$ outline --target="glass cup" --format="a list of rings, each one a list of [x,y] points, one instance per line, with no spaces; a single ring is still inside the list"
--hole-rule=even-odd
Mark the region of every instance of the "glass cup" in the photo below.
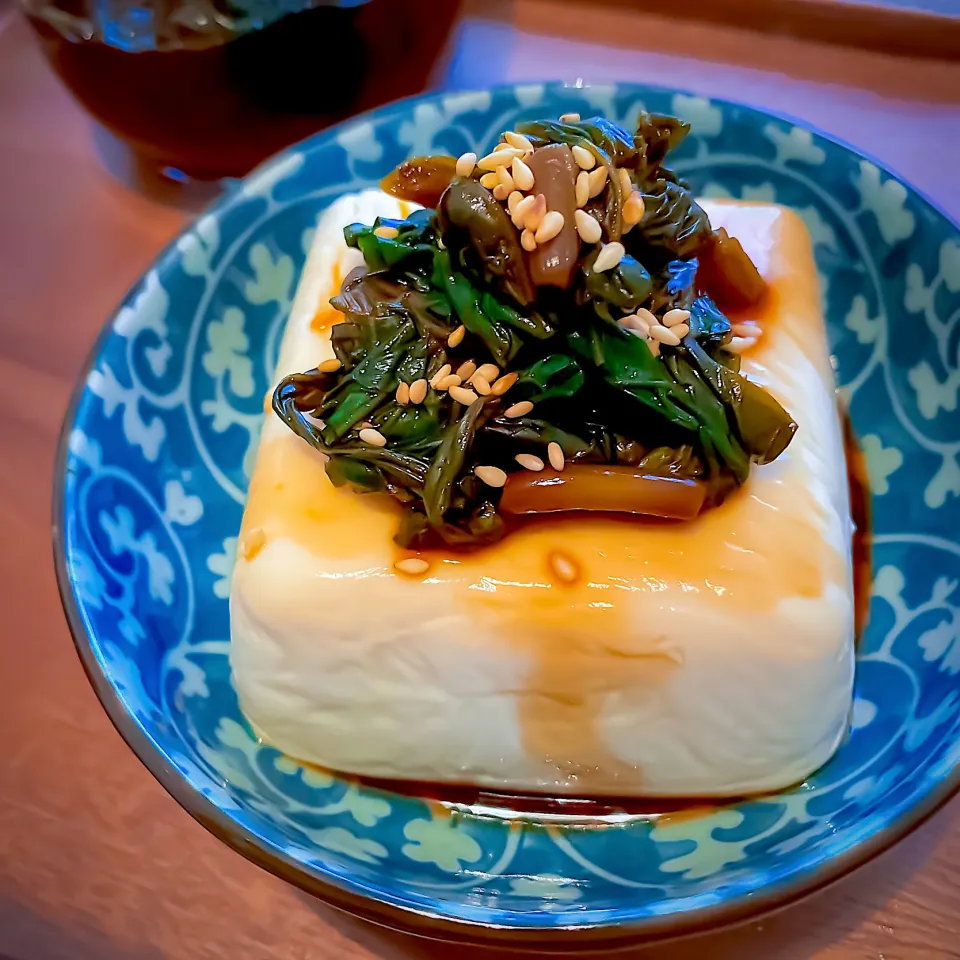
[[[241,176],[273,152],[351,114],[424,89],[429,83],[456,17],[458,0],[88,0],[20,0],[52,66],[79,102],[110,132],[131,146],[139,163],[174,179],[209,180]]]

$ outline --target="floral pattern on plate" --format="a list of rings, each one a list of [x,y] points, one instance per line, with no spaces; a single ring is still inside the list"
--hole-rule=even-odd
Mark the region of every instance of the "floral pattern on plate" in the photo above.
[[[288,150],[244,180],[163,253],[132,291],[103,335],[66,427],[59,519],[61,583],[80,651],[112,717],[152,770],[184,804],[238,848],[310,888],[404,925],[402,910],[477,927],[461,930],[474,939],[496,924],[511,936],[564,937],[576,926],[588,937],[671,931],[788,899],[853,866],[917,821],[957,787],[960,731],[960,468],[960,231],[921,197],[875,163],[803,127],[739,106],[654,88],[625,84],[590,88],[530,85],[431,96],[383,108]],[[806,783],[781,793],[670,816],[624,812],[541,816],[388,792],[301,766],[256,741],[239,711],[229,672],[227,599],[238,530],[264,403],[284,324],[319,213],[337,196],[375,184],[384,171],[409,155],[487,149],[515,120],[572,111],[603,114],[628,125],[640,107],[685,115],[695,128],[676,156],[676,167],[702,194],[781,202],[799,210],[813,238],[838,380],[868,464],[872,497],[874,575],[869,626],[859,642],[856,696],[849,737],[834,759]]]

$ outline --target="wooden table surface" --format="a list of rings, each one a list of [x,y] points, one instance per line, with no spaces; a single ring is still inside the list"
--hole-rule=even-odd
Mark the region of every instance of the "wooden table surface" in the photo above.
[[[73,382],[103,319],[157,251],[185,223],[185,212],[135,193],[104,171],[90,123],[49,72],[17,13],[0,15],[0,607],[4,612],[0,685],[0,954],[16,960],[391,960],[520,956],[457,949],[385,932],[340,915],[249,863],[221,844],[176,805],[120,741],[85,680],[60,609],[50,555],[49,506],[55,440]],[[960,64],[904,60],[688,23],[676,26],[620,8],[532,0],[490,1],[471,11],[438,80],[454,86],[554,76],[655,81],[758,103],[803,117],[869,151],[898,170],[960,220]],[[634,951],[631,960],[943,960],[960,957],[960,803],[955,802],[888,854],[813,899],[764,921],[696,940]]]

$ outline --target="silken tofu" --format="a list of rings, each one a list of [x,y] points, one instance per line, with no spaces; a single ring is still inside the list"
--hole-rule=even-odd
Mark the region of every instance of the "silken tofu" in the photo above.
[[[799,781],[828,760],[844,735],[851,701],[854,633],[847,476],[810,240],[798,216],[776,205],[704,202],[713,224],[738,237],[772,289],[760,343],[743,358],[743,372],[766,386],[800,424],[791,446],[772,464],[754,468],[744,489],[694,521],[677,524],[579,514],[523,526],[500,543],[473,553],[436,554],[423,580],[396,572],[398,505],[386,497],[333,488],[324,472],[323,457],[268,412],[243,523],[231,595],[232,665],[242,708],[264,739],[296,758],[355,774],[561,794],[641,796],[728,795],[774,789]],[[346,273],[363,261],[341,239],[344,224],[407,213],[394,198],[372,191],[338,200],[322,218],[287,329],[275,377],[310,368],[331,355],[328,329],[339,317],[327,303]],[[559,581],[550,558],[560,553],[578,572],[574,582]]]

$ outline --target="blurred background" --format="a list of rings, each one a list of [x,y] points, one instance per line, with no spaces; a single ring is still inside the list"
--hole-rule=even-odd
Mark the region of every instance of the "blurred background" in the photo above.
[[[412,95],[441,80],[436,68],[445,54],[457,16],[458,0],[434,0],[428,3],[397,0],[153,0],[24,0],[24,9],[50,63],[68,89],[104,129],[130,149],[137,174],[155,173],[176,181],[241,176],[272,153],[330,123],[392,99]]]
[[[50,480],[57,434],[73,382],[100,326],[138,274],[203,204],[273,151],[345,116],[428,88],[463,89],[522,79],[625,80],[659,83],[791,114],[851,143],[886,163],[960,221],[960,0],[687,0],[680,6],[642,0],[84,0],[0,0],[0,531],[0,663],[0,954],[10,960],[263,960],[488,957],[381,932],[335,914],[232,853],[178,808],[120,741],[86,683],[63,621],[49,558]],[[955,802],[893,851],[822,895],[768,920],[687,944],[636,951],[631,958],[689,960],[956,960],[960,955],[960,806]]]

